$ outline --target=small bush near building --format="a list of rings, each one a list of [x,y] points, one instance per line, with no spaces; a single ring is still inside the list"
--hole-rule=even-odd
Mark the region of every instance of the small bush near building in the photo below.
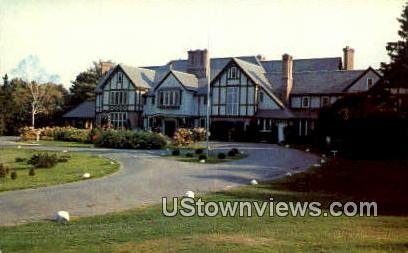
[[[188,152],[187,154],[186,152],[186,157],[191,157],[189,158],[194,157],[194,154],[190,152]]]
[[[29,159],[28,164],[30,164],[34,166],[36,168],[50,168],[54,167],[57,163],[58,162],[58,158],[56,154],[42,153],[37,153],[39,154],[35,154]]]
[[[33,141],[37,140],[37,133],[41,134],[40,135],[40,139],[45,140],[53,140],[64,141],[79,142],[86,143],[90,142],[90,134],[91,130],[87,129],[81,129],[70,127],[56,127],[50,128],[50,127],[35,129],[31,127],[25,127],[20,129],[20,136],[23,141],[33,140]]]
[[[205,129],[203,128],[196,128],[190,129],[184,128],[180,128],[176,130],[176,131],[173,138],[173,144],[177,146],[184,146],[195,143],[201,141],[203,141],[205,137]]]
[[[195,152],[197,154],[202,154],[203,153],[203,149],[196,149]]]
[[[178,149],[176,149],[172,151],[172,155],[175,156],[179,156],[180,154],[180,150]]]
[[[5,176],[9,173],[9,169],[1,163],[0,164],[0,178],[2,178],[7,177]]]
[[[161,149],[167,145],[167,138],[162,134],[144,131],[138,131],[136,132],[128,130],[107,130],[102,132],[102,135],[99,141],[94,143],[95,145],[100,147],[117,148],[140,149]]]
[[[35,169],[34,168],[30,168],[28,175],[31,176],[35,176]]]
[[[228,156],[233,157],[236,155],[236,151],[235,153],[234,150],[230,150],[229,152],[228,150]]]
[[[225,159],[226,157],[225,153],[218,153],[217,157],[219,158],[217,159]]]
[[[236,148],[232,148],[231,151],[232,151],[237,155],[239,152],[240,151]]]
[[[207,156],[203,154],[199,155],[198,161],[199,160],[206,160],[207,158]]]
[[[19,163],[20,162],[25,162],[27,159],[19,157],[16,157],[15,160],[15,162]]]
[[[17,172],[16,171],[12,171],[10,175],[10,176],[12,180],[16,180],[17,178]]]

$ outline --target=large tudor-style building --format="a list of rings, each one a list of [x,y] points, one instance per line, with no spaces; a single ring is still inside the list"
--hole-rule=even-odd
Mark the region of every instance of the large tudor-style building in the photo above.
[[[97,125],[111,124],[115,128],[146,129],[158,130],[171,136],[178,127],[204,127],[208,101],[210,103],[211,129],[211,136],[215,138],[235,140],[247,137],[274,142],[283,141],[288,134],[303,136],[309,135],[313,131],[319,111],[324,107],[329,106],[342,97],[365,92],[377,83],[381,75],[373,68],[353,70],[354,50],[346,46],[344,50],[344,57],[305,59],[293,59],[291,55],[284,54],[281,60],[266,60],[260,56],[217,58],[209,59],[207,50],[188,51],[188,60],[174,60],[163,66],[133,67],[121,64],[114,66],[109,63],[102,63],[101,67],[103,75],[96,89],[95,113]],[[207,79],[210,75],[210,100],[207,99]]]

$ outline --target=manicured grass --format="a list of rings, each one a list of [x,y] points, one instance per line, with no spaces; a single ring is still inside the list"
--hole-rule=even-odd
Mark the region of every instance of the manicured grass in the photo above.
[[[82,175],[87,172],[94,178],[110,174],[118,170],[119,166],[117,163],[111,164],[112,161],[106,158],[88,155],[88,154],[70,152],[66,154],[61,152],[55,152],[60,155],[65,155],[69,154],[70,158],[67,162],[60,162],[55,167],[47,169],[35,169],[35,176],[28,176],[29,169],[33,166],[27,164],[27,160],[34,154],[40,152],[35,150],[6,148],[4,149],[0,149],[0,163],[2,163],[11,170],[16,170],[18,177],[16,180],[12,180],[8,174],[6,178],[0,178],[0,192],[5,191],[29,188],[34,188],[71,182],[81,180]],[[17,163],[16,158],[22,158],[25,160]]]
[[[290,217],[218,217],[184,217],[178,216],[171,218],[162,216],[160,205],[114,214],[78,219],[66,225],[59,225],[52,222],[42,222],[12,227],[0,227],[0,249],[6,252],[178,252],[408,252],[408,213],[402,207],[407,205],[407,188],[403,179],[407,177],[406,161],[381,162],[355,161],[340,161],[307,172],[254,186],[246,186],[221,192],[202,195],[204,201],[250,200],[255,201],[269,200],[271,196],[276,201],[321,201],[324,207],[329,201],[358,201],[369,196],[372,201],[383,200],[382,189],[390,194],[404,194],[391,199],[391,208],[382,210],[383,206],[379,205],[380,217]],[[366,172],[370,170],[370,165],[374,181],[370,182]],[[371,193],[368,188],[379,188]],[[390,167],[396,174],[389,172]],[[382,181],[378,181],[380,173]],[[349,183],[344,184],[347,177]],[[352,167],[355,162],[358,166]]]
[[[33,144],[41,146],[62,147],[79,147],[90,148],[94,146],[93,144],[76,142],[62,141],[43,140],[39,140],[41,141],[26,141],[20,142],[22,145],[27,144]]]

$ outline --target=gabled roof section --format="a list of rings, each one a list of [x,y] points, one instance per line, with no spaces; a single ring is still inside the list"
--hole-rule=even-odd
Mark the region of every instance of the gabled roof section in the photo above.
[[[154,88],[154,90],[158,89],[162,83],[166,80],[169,75],[173,75],[178,81],[185,89],[193,91],[196,91],[198,87],[198,80],[195,75],[178,71],[172,70],[168,70],[162,77]]]
[[[343,91],[346,92],[357,82],[365,75],[369,72],[371,71],[376,74],[379,78],[382,78],[382,76],[378,71],[374,69],[370,66],[369,68],[362,73],[361,74],[358,78],[357,78],[345,88],[344,89]]]
[[[342,93],[347,87],[358,79],[361,75],[368,70],[339,70],[337,71],[320,71],[306,72],[294,73],[294,80],[293,85],[292,94],[317,94]]]
[[[66,113],[61,117],[66,118],[81,118],[85,119],[92,118],[92,120],[95,116],[95,101],[85,101]]]
[[[106,73],[100,80],[96,88],[96,91],[102,91],[104,86],[106,82],[111,76],[114,72],[115,74],[118,69],[121,69],[135,87],[147,88],[151,88],[154,87],[154,83],[156,75],[156,71],[150,70],[152,69],[139,68],[126,65],[122,64],[118,64],[113,68]]]
[[[256,84],[257,84],[265,90],[268,94],[279,106],[283,108],[285,106],[284,105],[280,99],[275,95],[273,89],[268,80],[265,76],[265,72],[262,66],[253,64],[243,60],[236,58],[232,58],[231,61],[234,61],[249,78]],[[215,78],[221,73],[221,71],[217,76],[213,77]]]
[[[300,59],[293,59],[293,72],[317,71],[329,71],[340,70],[342,65],[342,61],[341,57],[333,57],[329,58],[322,58]],[[269,61],[261,61],[262,66],[263,66],[267,73],[282,73],[282,60],[271,60]]]

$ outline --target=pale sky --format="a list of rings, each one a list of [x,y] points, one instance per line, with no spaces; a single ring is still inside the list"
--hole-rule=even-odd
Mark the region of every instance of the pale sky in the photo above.
[[[77,74],[91,66],[92,61],[102,59],[135,66],[162,65],[173,59],[186,59],[188,49],[209,48],[211,57],[219,57],[261,54],[268,59],[280,59],[282,54],[289,53],[295,58],[306,58],[342,56],[342,48],[347,45],[355,49],[355,68],[379,67],[381,61],[388,61],[385,49],[386,42],[398,40],[397,32],[399,25],[396,18],[400,16],[405,1],[401,0],[304,1],[286,0],[237,0],[233,1],[223,0],[191,1],[183,0],[169,1],[59,0],[0,0],[0,74],[9,73],[19,65],[32,64],[41,65],[35,67],[46,78],[59,74],[61,82],[67,87]]]

